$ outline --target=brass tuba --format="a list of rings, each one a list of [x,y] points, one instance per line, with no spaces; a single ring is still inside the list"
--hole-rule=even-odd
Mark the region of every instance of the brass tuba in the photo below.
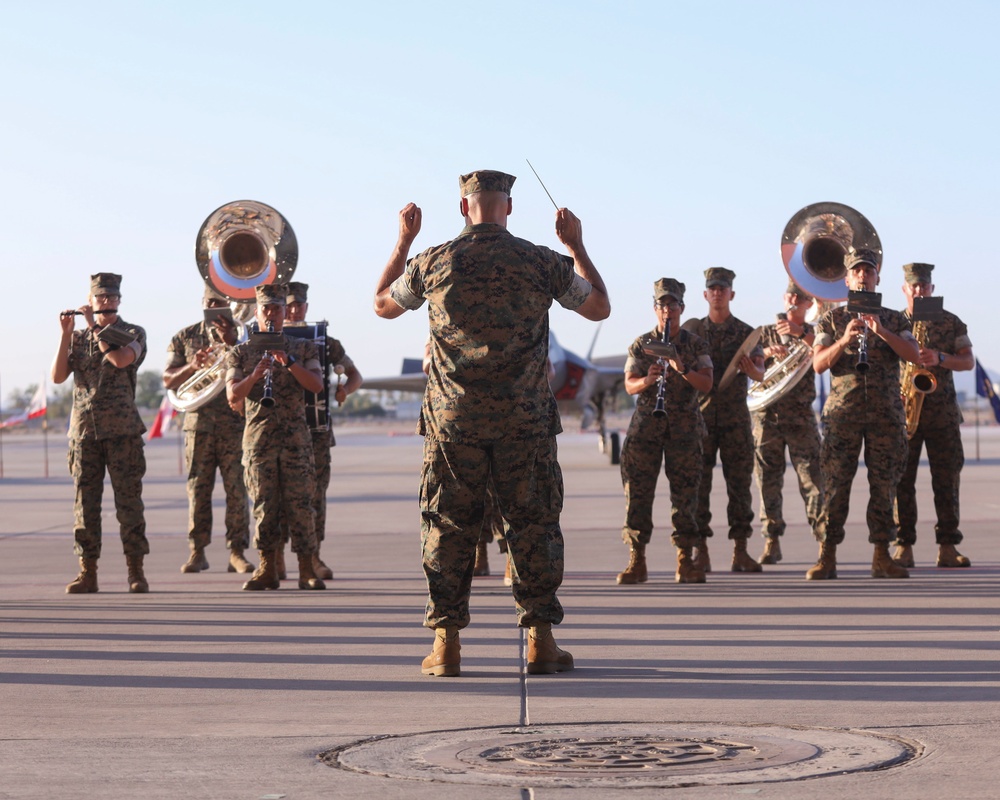
[[[801,208],[787,224],[782,234],[780,250],[784,267],[795,284],[828,306],[847,299],[845,256],[853,250],[868,249],[876,252],[881,262],[882,249],[878,235],[871,223],[855,209],[839,203],[821,202]],[[812,349],[803,342],[795,341],[790,344],[788,356],[768,368],[761,382],[752,382],[748,390],[748,406],[751,411],[761,410],[785,395],[808,373],[812,360]]]
[[[937,389],[937,379],[931,371],[924,369],[909,361],[905,361],[902,367],[900,379],[900,390],[904,407],[907,439],[912,439],[916,432],[918,425],[925,395],[932,393]],[[927,331],[926,324],[922,319],[913,323],[912,331],[921,350],[925,347]]]
[[[243,200],[223,205],[211,213],[199,229],[195,245],[196,262],[203,279],[213,289],[230,300],[233,316],[239,325],[238,339],[246,339],[245,323],[252,317],[257,285],[286,283],[291,279],[297,266],[298,250],[295,234],[287,220],[275,209],[260,202]],[[200,408],[220,393],[225,385],[225,360],[230,347],[219,341],[212,348],[212,364],[195,373],[176,390],[168,390],[169,401],[179,410],[186,411]]]

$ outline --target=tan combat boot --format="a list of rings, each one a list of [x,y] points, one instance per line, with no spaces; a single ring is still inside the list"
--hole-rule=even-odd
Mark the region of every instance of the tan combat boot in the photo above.
[[[889,549],[888,543],[876,543],[874,549],[871,573],[873,578],[908,578],[909,576],[907,569],[894,562],[889,553]]]
[[[326,586],[324,582],[316,576],[313,565],[315,557],[314,554],[301,554],[297,554],[298,560],[299,573],[298,588],[304,590],[325,590]]]
[[[910,568],[915,567],[912,545],[906,544],[898,544],[892,558],[892,560],[901,567]]]
[[[705,573],[698,567],[692,555],[692,548],[688,547],[677,547],[677,567],[675,579],[677,583],[706,583],[706,578]]]
[[[81,571],[74,581],[73,581],[66,586],[66,593],[74,594],[79,593],[94,593],[99,592],[97,578],[97,559],[80,558]]]
[[[287,572],[284,549],[286,543],[283,542],[275,552],[275,563],[276,575],[279,580],[287,580]]]
[[[962,568],[971,566],[971,560],[967,557],[958,552],[954,544],[941,544],[939,547],[939,552],[936,563],[936,567],[947,568]]]
[[[435,640],[431,653],[422,661],[421,670],[422,674],[443,677],[455,677],[460,676],[460,654],[459,629],[454,627],[435,629]]]
[[[528,629],[527,674],[548,674],[569,671],[575,668],[572,655],[557,646],[551,631],[551,624],[543,623]]]
[[[711,572],[711,562],[707,542],[707,538],[702,538],[694,549],[692,556],[697,567],[706,575]]]
[[[616,580],[617,584],[635,584],[647,582],[648,576],[647,567],[645,557],[645,545],[640,543],[633,543],[631,546],[629,563],[623,572],[619,573]]]
[[[140,554],[126,557],[128,575],[129,593],[149,593],[149,588],[148,583],[144,575],[143,567],[144,555]]]
[[[332,569],[321,560],[318,548],[315,554],[314,553],[313,565],[315,576],[323,580],[333,580],[334,577]],[[319,548],[319,543],[316,547]]]
[[[762,565],[772,565],[776,564],[782,560],[782,554],[780,546],[780,539],[777,537],[770,537],[765,539],[765,547],[764,551],[757,561]]]
[[[259,551],[260,564],[249,580],[242,586],[243,590],[251,591],[276,590],[281,586],[277,571],[277,556],[276,551]]]
[[[831,580],[837,578],[836,561],[836,544],[828,542],[821,543],[819,557],[817,563],[806,572],[806,580]]]
[[[230,552],[228,568],[227,572],[234,573],[250,573],[254,571],[254,566],[246,560],[243,549],[233,548]]]
[[[747,552],[747,539],[734,539],[734,549],[731,567],[731,572],[739,572],[758,573],[763,571],[761,566],[758,562],[753,560]]]
[[[473,572],[473,577],[489,576],[490,572],[489,565],[487,543],[480,540],[477,545],[476,550],[474,567]]]
[[[201,571],[209,569],[209,563],[205,555],[204,548],[196,547],[192,547],[189,558],[186,563],[181,566],[180,571],[183,573],[197,573]]]

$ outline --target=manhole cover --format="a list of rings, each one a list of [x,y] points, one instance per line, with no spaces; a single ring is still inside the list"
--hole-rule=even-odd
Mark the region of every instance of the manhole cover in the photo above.
[[[916,758],[921,749],[918,743],[857,731],[761,725],[757,726],[714,725],[707,723],[664,723],[656,725],[629,723],[579,723],[523,727],[492,727],[438,731],[405,736],[378,737],[349,744],[321,754],[320,760],[332,767],[392,778],[470,784],[566,788],[669,787],[786,781],[891,767]]]

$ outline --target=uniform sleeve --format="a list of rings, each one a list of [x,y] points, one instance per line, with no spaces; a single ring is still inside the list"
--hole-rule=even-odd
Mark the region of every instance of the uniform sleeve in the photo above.
[[[322,371],[318,350],[314,342],[306,340],[302,340],[302,358],[303,366],[308,370],[313,370]]]
[[[833,344],[835,340],[835,332],[833,326],[832,313],[826,313],[818,322],[815,327],[815,334],[813,347],[827,347]]]
[[[391,284],[389,292],[393,300],[402,308],[409,310],[416,310],[424,304],[424,289],[420,273],[420,266],[423,261],[422,253],[408,261],[404,273]]]
[[[186,365],[187,361],[185,353],[186,350],[182,336],[177,333],[171,340],[167,349],[167,358],[165,366],[165,370],[172,369]]]
[[[967,325],[960,319],[955,317],[955,340],[954,347],[956,352],[968,348],[972,348],[972,342],[968,334]]]
[[[624,366],[624,372],[628,374],[644,376],[648,373],[648,368],[641,361],[644,354],[641,349],[641,341],[642,337],[638,337],[629,348],[625,365]]]
[[[574,310],[580,307],[588,298],[593,288],[591,283],[576,273],[573,258],[545,248],[553,261],[552,271],[555,282],[553,288],[553,296],[560,305],[568,310]]]
[[[245,376],[241,364],[237,350],[233,349],[228,352],[225,363],[226,369],[226,383],[243,380]]]

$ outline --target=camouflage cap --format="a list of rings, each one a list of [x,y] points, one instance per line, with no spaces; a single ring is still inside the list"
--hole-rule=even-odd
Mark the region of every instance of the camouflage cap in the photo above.
[[[502,192],[509,195],[516,177],[502,172],[490,170],[479,170],[460,176],[459,181],[462,198],[477,192]]]
[[[844,261],[846,269],[850,270],[860,263],[864,263],[873,266],[880,272],[881,260],[880,254],[873,250],[865,248],[855,250],[851,249],[845,256]]]
[[[910,263],[903,266],[904,277],[907,284],[925,283],[929,284],[933,282],[931,274],[934,268],[934,264],[920,263]]]
[[[795,295],[804,299],[811,301],[815,299],[813,295],[807,292],[792,280],[790,280],[786,289],[786,294]]]
[[[210,284],[206,283],[203,295],[203,303],[212,300],[228,303],[229,299],[224,295],[215,290]]]
[[[255,289],[256,297],[256,301],[259,306],[268,305],[275,305],[286,306],[286,297],[288,293],[286,284],[266,284],[264,285],[258,285]]]
[[[108,273],[102,272],[90,276],[90,293],[92,296],[105,295],[114,295],[121,296],[120,288],[122,276],[114,273]]]
[[[671,297],[679,303],[683,304],[683,298],[685,290],[685,285],[677,280],[670,278],[661,278],[654,283],[654,300],[659,300],[665,296]]]
[[[286,286],[287,294],[286,301],[288,304],[295,303],[308,303],[308,293],[309,285],[302,282],[289,282]]]
[[[705,270],[704,274],[706,279],[706,288],[717,286],[724,286],[728,288],[732,288],[732,284],[735,277],[735,273],[727,268],[719,267],[714,267]]]

